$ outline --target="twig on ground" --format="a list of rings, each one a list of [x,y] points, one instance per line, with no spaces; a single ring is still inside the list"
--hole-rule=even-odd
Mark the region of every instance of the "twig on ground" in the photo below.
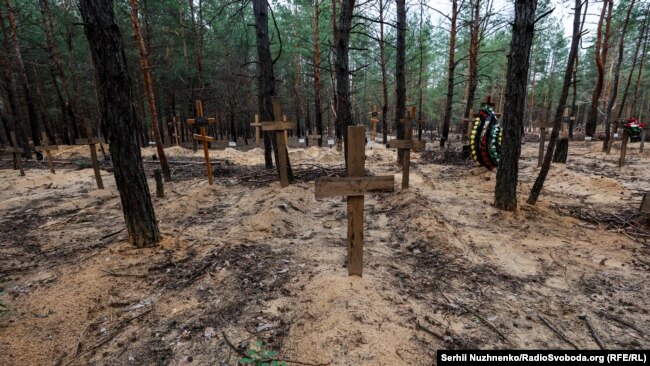
[[[547,319],[541,315],[539,314],[538,313],[538,318],[561,339],[565,342],[570,345],[575,349],[577,350],[580,348],[572,341],[558,329]]]
[[[593,325],[589,316],[585,314],[579,316],[579,318],[583,320],[586,324],[592,336],[598,345],[602,350],[606,349],[604,342],[601,339]]]

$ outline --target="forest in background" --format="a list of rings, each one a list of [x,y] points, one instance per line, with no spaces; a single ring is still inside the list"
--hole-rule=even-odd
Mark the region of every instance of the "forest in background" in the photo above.
[[[181,123],[181,140],[189,143],[191,132],[183,121],[196,115],[195,100],[202,99],[206,115],[216,117],[220,123],[209,128],[210,135],[233,140],[255,134],[249,125],[257,112],[257,60],[253,9],[251,1],[147,0],[115,2],[116,21],[123,33],[128,64],[132,76],[136,108],[143,126],[139,133],[143,147],[150,143],[152,122],[132,19],[134,2],[143,42],[148,57],[162,142],[170,145],[174,119]],[[67,144],[86,135],[86,125],[98,129],[100,114],[95,75],[77,3],[69,0],[3,0],[0,10],[3,51],[0,56],[3,121],[0,142],[7,144],[10,130],[16,130],[20,145],[40,145],[40,131],[44,131],[52,142]],[[461,119],[479,108],[479,101],[491,94],[501,112],[505,96],[507,54],[511,39],[512,5],[501,6],[493,0],[451,0],[439,11],[432,2],[407,2],[407,20],[405,70],[407,104],[417,106],[418,118],[425,121],[424,130],[440,130],[444,118],[451,79],[452,89],[450,121],[452,131],[461,127]],[[297,123],[297,135],[305,136],[321,114],[325,135],[335,135],[335,62],[334,47],[341,2],[340,1],[279,1],[270,3],[269,31],[277,86],[286,117]],[[630,21],[623,38],[624,57],[619,70],[618,96],[612,117],[645,117],[650,97],[645,94],[649,80],[645,75],[648,2],[625,0],[613,3],[597,25],[588,24],[580,47],[573,87],[567,103],[581,131],[588,116],[595,88],[602,88],[597,119],[601,122],[611,94],[622,25],[630,9]],[[396,34],[396,3],[386,0],[359,1],[354,7],[350,41],[350,83],[353,124],[367,124],[373,109],[386,124],[392,130],[395,118]],[[559,98],[570,42],[557,9],[538,21],[532,48],[524,126],[539,120],[549,121]],[[598,34],[592,29],[601,29],[603,80],[599,81],[599,66],[594,56]],[[599,18],[604,3],[586,2],[589,22]],[[536,13],[544,15],[557,4],[541,0]],[[320,103],[315,102],[316,87],[320,86]],[[560,5],[570,9],[573,2],[564,2]],[[448,60],[453,49],[453,70]]]

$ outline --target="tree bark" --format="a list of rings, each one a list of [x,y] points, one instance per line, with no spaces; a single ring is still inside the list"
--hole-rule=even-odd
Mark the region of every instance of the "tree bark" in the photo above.
[[[516,210],[517,204],[518,163],[521,153],[521,140],[523,132],[523,121],[525,109],[531,46],[533,41],[537,0],[515,0],[515,17],[512,30],[513,34],[508,59],[508,78],[505,91],[506,99],[504,108],[503,129],[503,144],[501,150],[501,158],[497,172],[495,192],[495,206],[501,210],[512,211]]]
[[[388,125],[387,121],[388,117],[388,95],[387,78],[384,31],[384,20],[385,0],[379,0],[380,34],[380,39],[379,43],[380,51],[380,59],[382,79],[382,126],[383,136],[382,141],[385,145],[387,143]]]
[[[450,29],[449,62],[448,60],[448,80],[444,119],[443,117],[442,135],[440,141],[440,145],[443,149],[448,139],[453,105],[454,87],[455,73],[456,67],[455,56],[458,10],[458,0],[452,0],[452,7],[450,21],[451,22]]]
[[[586,136],[593,138],[597,127],[598,117],[598,110],[604,82],[605,67],[607,60],[608,47],[610,31],[611,16],[613,4],[613,0],[604,0],[603,6],[597,29],[597,35],[595,47],[595,58],[598,74],[595,87],[592,94],[591,105],[587,119],[585,130]],[[605,21],[605,32],[603,36],[602,27]]]
[[[621,28],[619,42],[618,55],[614,69],[614,79],[611,86],[611,93],[605,115],[605,139],[603,143],[603,151],[605,151],[609,154],[611,145],[613,138],[611,135],[611,117],[618,93],[618,89],[620,70],[623,60],[625,35],[626,34],[632,10],[635,4],[635,0],[631,0],[622,29]],[[620,105],[621,112],[624,105]]]
[[[161,140],[160,132],[158,122],[158,115],[154,91],[154,82],[149,63],[149,56],[140,29],[138,17],[138,5],[137,0],[130,0],[131,10],[131,19],[133,27],[135,41],[138,47],[140,59],[140,66],[142,74],[144,87],[150,111],[152,135],[156,148],[165,181],[171,182],[171,173]]]
[[[475,94],[478,84],[478,55],[480,44],[479,40],[480,26],[480,8],[481,0],[471,0],[471,7],[473,15],[470,30],[470,38],[468,64],[467,91],[467,99],[464,114],[464,118],[466,119],[470,118],[470,112],[474,103]],[[467,132],[468,124],[464,124],[462,129],[463,133],[462,138],[466,139],[468,135]]]
[[[323,128],[322,103],[321,98],[322,93],[321,90],[321,69],[320,65],[321,61],[320,54],[319,20],[319,0],[314,0],[314,86],[315,118],[316,133],[322,136],[318,140],[318,146],[322,147],[323,141],[322,137],[324,133]]]
[[[574,16],[572,40],[567,65],[565,71],[563,84],[554,118],[553,129],[541,169],[528,198],[527,203],[533,205],[537,202],[550,168],[559,134],[562,124],[562,118],[568,95],[571,84],[574,67],[578,52],[578,48],[581,35],[580,26],[580,20],[582,9],[582,0],[575,0],[575,12]]]
[[[27,115],[29,119],[29,128],[34,146],[40,146],[40,133],[38,124],[39,120],[36,110],[34,98],[28,81],[27,74],[23,60],[20,46],[17,34],[17,29],[12,8],[9,0],[5,0],[7,14],[10,26],[11,36],[13,41],[15,62],[18,68],[18,73],[24,94],[27,111]],[[25,145],[25,155],[27,158],[31,158],[31,149],[28,148],[29,145]]]
[[[396,62],[396,68],[395,77],[396,89],[395,96],[396,100],[395,119],[394,121],[396,130],[397,139],[404,139],[405,135],[405,128],[404,124],[400,123],[401,119],[405,118],[406,106],[405,64],[406,52],[406,5],[405,0],[396,0],[397,22]],[[403,150],[398,149],[398,163],[401,164],[404,154]]]
[[[336,58],[335,66],[336,72],[336,120],[335,127],[337,131],[337,136],[342,135],[344,142],[344,154],[347,167],[347,154],[348,150],[347,135],[347,127],[353,124],[350,95],[349,48],[349,39],[352,22],[352,15],[355,3],[355,0],[342,0],[338,25],[338,40],[336,44],[336,50],[335,54]]]
[[[112,0],[80,0],[81,13],[99,81],[102,100],[103,129],[107,131],[116,184],[119,192],[130,243],[136,246],[148,246],[159,242],[161,238],[155,216],[136,134],[138,123],[133,101],[132,87],[126,60],[121,32],[115,23]]]

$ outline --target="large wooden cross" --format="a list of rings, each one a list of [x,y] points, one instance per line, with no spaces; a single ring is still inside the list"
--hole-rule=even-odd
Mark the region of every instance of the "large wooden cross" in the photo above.
[[[251,126],[255,128],[255,142],[257,147],[260,147],[260,129],[262,125],[263,124],[259,123],[259,115],[257,114],[255,114],[255,122],[250,124]]]
[[[85,125],[87,138],[77,139],[75,141],[75,145],[88,145],[90,150],[91,155],[91,159],[97,186],[98,189],[104,189],[103,181],[101,175],[101,173],[97,156],[96,144],[105,143],[104,139],[97,137],[92,137],[93,135],[92,127],[87,120]]]
[[[276,143],[278,151],[278,161],[276,162],[278,165],[281,186],[286,188],[289,184],[288,175],[288,153],[286,148],[287,144],[286,136],[286,131],[294,129],[296,125],[294,122],[280,121],[262,121],[262,131],[274,131],[276,135]],[[274,96],[273,101],[274,116],[278,117],[282,116],[279,98],[275,97]]]
[[[203,107],[201,100],[197,100],[196,103],[197,117],[193,119],[188,119],[187,124],[191,125],[195,125],[200,127],[200,134],[193,134],[193,138],[198,141],[202,141],[203,144],[204,156],[209,185],[213,184],[212,172],[209,154],[208,143],[211,142],[216,141],[216,139],[207,135],[206,130],[207,126],[215,123],[215,118],[204,118]]]
[[[348,227],[347,235],[348,241],[348,275],[362,276],[363,268],[363,235],[364,195],[382,192],[392,192],[394,188],[394,176],[365,176],[365,126],[348,126],[348,133],[347,177],[340,178],[334,177],[322,177],[317,179],[315,183],[315,195],[316,199],[339,196],[347,196],[347,205]]]
[[[14,163],[14,169],[19,169],[21,177],[26,175],[22,166],[21,155],[25,150],[17,145],[17,140],[14,132],[13,131],[9,133],[12,146],[8,147],[1,151],[0,150],[0,155],[13,155]]]
[[[46,155],[48,162],[49,168],[52,174],[55,174],[55,170],[54,168],[53,161],[51,153],[51,150],[58,150],[58,146],[56,145],[49,145],[49,141],[47,136],[45,132],[41,132],[41,144],[43,145],[35,147],[36,151],[44,151]]]
[[[310,145],[317,146],[318,146],[318,140],[321,139],[322,135],[317,133],[317,128],[314,128],[314,130],[312,130],[312,134],[308,135],[307,137],[309,138],[310,144]]]
[[[405,125],[405,135],[404,140],[392,140],[388,141],[387,146],[389,148],[394,148],[398,150],[398,153],[401,149],[403,151],[402,174],[402,188],[405,189],[409,188],[410,155],[410,151],[413,149],[421,149],[427,143],[424,141],[416,141],[412,139],[413,131],[412,121],[415,119],[415,107],[410,107],[408,111],[406,119],[401,119],[400,122]]]

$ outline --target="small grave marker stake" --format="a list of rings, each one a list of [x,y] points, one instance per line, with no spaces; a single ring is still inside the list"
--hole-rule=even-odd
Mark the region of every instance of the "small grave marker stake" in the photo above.
[[[43,132],[41,132],[41,134],[42,146],[35,147],[36,151],[44,151],[46,155],[48,162],[49,168],[52,174],[55,174],[55,170],[54,168],[53,161],[51,153],[51,150],[58,150],[58,146],[56,145],[49,145],[49,141],[47,135]]]
[[[10,138],[12,146],[9,147],[1,151],[0,152],[1,155],[13,155],[14,163],[14,169],[19,169],[21,177],[26,175],[22,166],[21,155],[25,150],[17,145],[17,140],[14,132],[12,130],[10,133]]]
[[[263,124],[259,123],[259,115],[257,114],[255,114],[255,122],[250,124],[251,126],[255,128],[255,142],[257,147],[260,147],[260,130]]]
[[[93,133],[92,128],[88,122],[86,122],[86,134],[89,138],[76,139],[75,142],[76,145],[88,145],[90,150],[91,155],[91,159],[97,186],[98,189],[104,189],[103,181],[101,175],[101,173],[97,156],[96,144],[104,143],[104,140],[102,138],[92,137]]]

